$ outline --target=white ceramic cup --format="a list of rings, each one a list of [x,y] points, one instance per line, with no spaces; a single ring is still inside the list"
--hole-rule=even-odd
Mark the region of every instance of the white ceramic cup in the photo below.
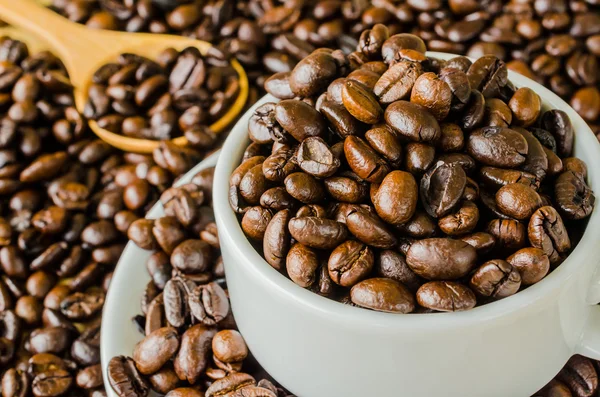
[[[124,250],[114,271],[109,290],[106,297],[103,312],[101,328],[101,361],[105,388],[108,397],[118,397],[110,385],[107,374],[107,367],[111,358],[119,355],[132,356],[134,347],[144,337],[133,324],[132,318],[141,313],[140,303],[147,284],[151,279],[146,269],[146,262],[153,252],[139,248],[133,242],[129,242]],[[175,185],[189,183],[194,175],[201,170],[215,166],[219,153],[214,153],[185,174]],[[147,218],[154,219],[164,216],[164,210],[162,204],[158,201],[147,214]]]
[[[226,141],[216,169],[213,200],[232,306],[236,321],[251,351],[263,367],[289,390],[301,397],[427,396],[529,397],[551,379],[575,352],[600,360],[600,306],[595,306],[600,300],[599,278],[596,273],[600,260],[599,234],[600,228],[600,211],[595,210],[591,216],[586,233],[566,261],[539,283],[511,297],[464,312],[427,314],[387,314],[349,306],[319,296],[296,285],[267,264],[248,242],[228,201],[228,178],[238,164],[248,143],[247,124],[254,108],[275,99],[267,95],[239,120]],[[518,74],[509,72],[509,79],[518,87],[528,86],[541,96],[545,109],[556,108],[568,113],[576,133],[575,154],[588,164],[590,186],[600,193],[600,146],[585,122],[562,100],[546,88]],[[456,55],[431,52],[431,56],[448,59]]]

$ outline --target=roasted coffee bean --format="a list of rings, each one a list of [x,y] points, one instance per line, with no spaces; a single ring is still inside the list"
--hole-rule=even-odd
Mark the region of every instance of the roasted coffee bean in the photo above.
[[[465,201],[459,209],[454,213],[444,216],[438,220],[438,225],[441,231],[450,236],[464,235],[474,230],[479,220],[479,209],[472,201]]]
[[[275,117],[277,121],[285,131],[294,137],[297,141],[302,142],[309,137],[320,137],[324,135],[327,128],[325,120],[316,109],[302,101],[298,100],[284,100],[275,105]],[[301,123],[297,121],[302,120]]]
[[[334,282],[345,287],[351,287],[366,277],[370,273],[373,268],[374,262],[374,253],[368,246],[362,243],[350,240],[343,243],[333,250],[329,258],[328,263],[329,275]]]
[[[349,232],[362,242],[373,247],[384,249],[392,249],[397,243],[397,239],[386,223],[378,217],[370,207],[367,209],[359,207],[355,209],[351,209],[346,218],[346,225]]]
[[[311,204],[321,201],[325,194],[324,189],[320,181],[315,178],[311,175],[301,172],[296,172],[289,175],[285,178],[284,183],[287,193],[295,199],[305,204]]]
[[[542,201],[538,193],[533,189],[521,183],[512,183],[501,187],[496,194],[496,204],[499,210],[510,217],[521,220],[529,219],[534,212],[540,207],[542,206]]]
[[[97,364],[83,369],[78,372],[76,378],[76,384],[80,387],[84,389],[91,389],[103,386],[102,373],[100,364]]]
[[[165,327],[154,331],[137,344],[133,352],[133,357],[136,367],[141,374],[146,375],[152,374],[156,372],[168,361],[175,355],[179,347],[179,337],[176,330],[169,327]]]
[[[205,325],[210,326],[217,324],[224,320],[230,309],[228,298],[225,291],[215,281],[207,284],[197,286],[189,295],[188,302],[191,314],[200,322]]]
[[[140,396],[147,396],[149,390],[149,386],[146,380],[140,375],[135,366],[133,359],[122,356],[116,356],[111,359],[108,365],[108,376],[111,387],[114,389],[119,396],[127,397]]]
[[[332,249],[346,239],[348,230],[342,223],[327,219],[314,217],[290,218],[288,225],[289,231],[292,237],[299,242],[310,247],[320,249]]]
[[[467,144],[467,149],[469,154],[478,161],[486,165],[497,167],[510,168],[517,167],[525,162],[528,151],[527,141],[517,131],[502,127],[484,127],[473,132],[469,137]]]
[[[415,301],[414,297],[406,287],[396,280],[385,278],[372,278],[360,282],[352,287],[350,294],[352,303],[359,306],[374,310],[395,313],[409,313],[415,310]]]
[[[286,261],[286,268],[288,275],[293,282],[304,288],[308,288],[312,286],[317,279],[317,273],[319,265],[318,255],[315,249],[301,243],[297,243],[292,245],[287,254]]]
[[[477,254],[474,248],[470,245],[460,240],[456,240],[447,238],[430,238],[416,241],[411,246],[407,253],[406,258],[407,263],[414,272],[420,276],[429,280],[451,280],[460,278],[466,275],[473,267],[477,258]]]
[[[411,102],[401,100],[392,103],[385,111],[385,120],[388,125],[404,138],[418,142],[431,143],[435,143],[440,139],[441,135],[440,127],[437,121],[425,108],[418,104]]]
[[[341,175],[328,178],[324,181],[326,191],[332,198],[338,201],[350,203],[359,203],[365,200],[368,194],[368,187],[366,183],[360,180],[360,178],[353,173],[347,173]],[[286,200],[280,200],[280,202],[284,202]]]
[[[528,247],[530,248],[524,248],[516,252],[507,258],[507,261],[520,273],[523,285],[530,285],[536,283],[546,276],[550,268],[550,261],[547,255],[545,255],[543,250],[538,248]]]
[[[373,200],[375,209],[380,217],[388,223],[396,225],[405,223],[412,218],[416,209],[418,198],[418,192],[417,185],[413,176],[407,172],[399,171],[391,171],[382,181]]]
[[[417,79],[423,72],[421,64],[419,63],[407,61],[400,61],[392,66],[382,74],[374,87],[373,92],[379,99],[382,104],[389,104],[408,97]]]
[[[416,296],[418,304],[428,309],[436,311],[450,312],[467,310],[473,308],[476,304],[476,298],[474,293],[465,285],[457,282],[447,281],[432,281],[424,284],[417,291]]]
[[[438,160],[438,163],[427,172],[421,180],[420,190],[421,200],[427,212],[432,216],[438,218],[447,215],[457,205],[463,194],[466,183],[466,174],[460,166],[452,165]]]
[[[181,380],[186,380],[192,384],[196,382],[203,373],[208,364],[211,351],[211,346],[212,340],[216,333],[214,329],[205,327],[199,323],[187,329],[181,337],[181,342],[179,350],[174,360],[174,368],[177,375]]]
[[[33,394],[37,397],[46,397],[62,395],[70,388],[73,382],[72,376],[67,371],[58,369],[59,370],[49,370],[37,375],[33,380],[31,386]]]
[[[499,299],[515,294],[519,289],[521,285],[521,275],[518,269],[513,267],[510,263],[499,259],[495,259],[486,262],[475,270],[470,280],[469,286],[477,293],[483,296]]]
[[[542,115],[541,121],[541,125],[543,129],[551,133],[556,140],[558,154],[562,157],[567,157],[572,154],[574,138],[574,130],[568,115],[562,111],[554,109],[546,112]]]
[[[536,211],[531,217],[528,227],[528,237],[532,246],[541,249],[553,265],[558,264],[571,249],[571,242],[568,233],[560,215],[552,206],[543,206]]]
[[[94,289],[84,293],[77,292],[68,296],[61,301],[60,308],[61,312],[71,320],[87,320],[100,311],[104,303],[104,292],[100,290]]]
[[[317,178],[325,178],[334,174],[340,166],[340,162],[323,139],[316,137],[309,137],[302,141],[299,147],[296,156],[298,166],[305,172]]]
[[[499,93],[500,89],[506,85],[508,81],[508,72],[504,62],[492,55],[486,55],[475,61],[469,68],[467,72],[470,87],[479,91],[487,98],[496,96]]]
[[[573,355],[569,360],[565,366],[558,375],[557,378],[569,387],[575,396],[592,396],[598,388],[598,377],[592,361],[584,357],[577,355]]]
[[[557,206],[564,216],[568,219],[582,219],[590,215],[596,198],[581,176],[571,171],[566,171],[559,176],[556,180],[554,188]]]
[[[353,117],[364,123],[373,124],[377,123],[381,118],[384,113],[373,92],[366,88],[360,83],[351,80],[347,80],[342,89],[342,101],[344,106]]]
[[[389,166],[386,161],[379,156],[365,141],[358,137],[352,136],[347,136],[344,141],[344,152],[346,160],[353,172],[361,178],[369,182],[376,183],[380,183],[390,170]]]

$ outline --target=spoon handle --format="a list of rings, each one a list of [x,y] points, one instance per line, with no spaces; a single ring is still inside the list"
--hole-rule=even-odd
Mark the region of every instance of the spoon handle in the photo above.
[[[86,66],[96,62],[98,54],[103,53],[102,49],[107,45],[103,32],[90,30],[81,25],[72,22],[49,9],[32,0],[0,0],[0,18],[13,26],[32,32],[42,40],[48,43],[53,50],[59,55],[65,64],[74,83],[81,82],[80,78],[85,78],[90,72]]]

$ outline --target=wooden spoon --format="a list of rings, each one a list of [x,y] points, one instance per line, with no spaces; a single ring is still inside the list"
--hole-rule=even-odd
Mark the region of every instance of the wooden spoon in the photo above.
[[[204,55],[212,45],[208,42],[170,35],[120,32],[101,30],[93,30],[68,20],[32,0],[0,0],[0,19],[16,27],[21,28],[34,34],[21,34],[19,38],[29,45],[34,39],[40,42],[32,47],[39,48],[50,48],[63,62],[68,71],[71,82],[74,86],[74,96],[77,109],[82,113],[87,100],[87,95],[92,76],[99,67],[109,62],[114,62],[120,54],[127,52],[144,56],[150,59],[156,59],[160,52],[170,47],[180,51],[188,47],[196,47]],[[133,138],[113,133],[98,126],[95,121],[90,120],[89,125],[97,136],[111,145],[125,151],[141,153],[150,153],[159,146],[159,141]],[[237,60],[232,59],[231,64],[239,77],[239,93],[235,101],[223,117],[210,126],[213,132],[218,133],[227,127],[243,109],[248,96],[248,81],[246,73]],[[186,137],[179,137],[172,140],[175,144],[182,146],[187,144]]]

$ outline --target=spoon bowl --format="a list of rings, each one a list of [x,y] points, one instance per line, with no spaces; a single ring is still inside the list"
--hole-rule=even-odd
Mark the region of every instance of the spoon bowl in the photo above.
[[[70,21],[32,0],[0,0],[0,18],[14,26],[23,30],[8,28],[11,36],[21,39],[33,48],[51,49],[63,62],[69,74],[70,80],[74,87],[75,105],[82,114],[88,98],[88,90],[93,73],[103,65],[114,60],[122,53],[133,53],[151,59],[156,59],[160,52],[167,48],[173,48],[180,51],[188,47],[195,47],[205,56],[213,46],[208,42],[177,36],[161,34],[115,32],[116,31],[93,30]],[[124,151],[142,153],[150,153],[159,146],[159,141],[126,137],[99,127],[95,121],[89,120],[90,127],[97,136],[109,144]],[[237,98],[225,114],[209,127],[213,132],[219,133],[229,125],[244,108],[248,95],[248,80],[245,71],[237,60],[231,59],[231,65],[238,75],[240,88]],[[172,140],[176,145],[183,146],[187,145],[187,139],[182,136]]]

